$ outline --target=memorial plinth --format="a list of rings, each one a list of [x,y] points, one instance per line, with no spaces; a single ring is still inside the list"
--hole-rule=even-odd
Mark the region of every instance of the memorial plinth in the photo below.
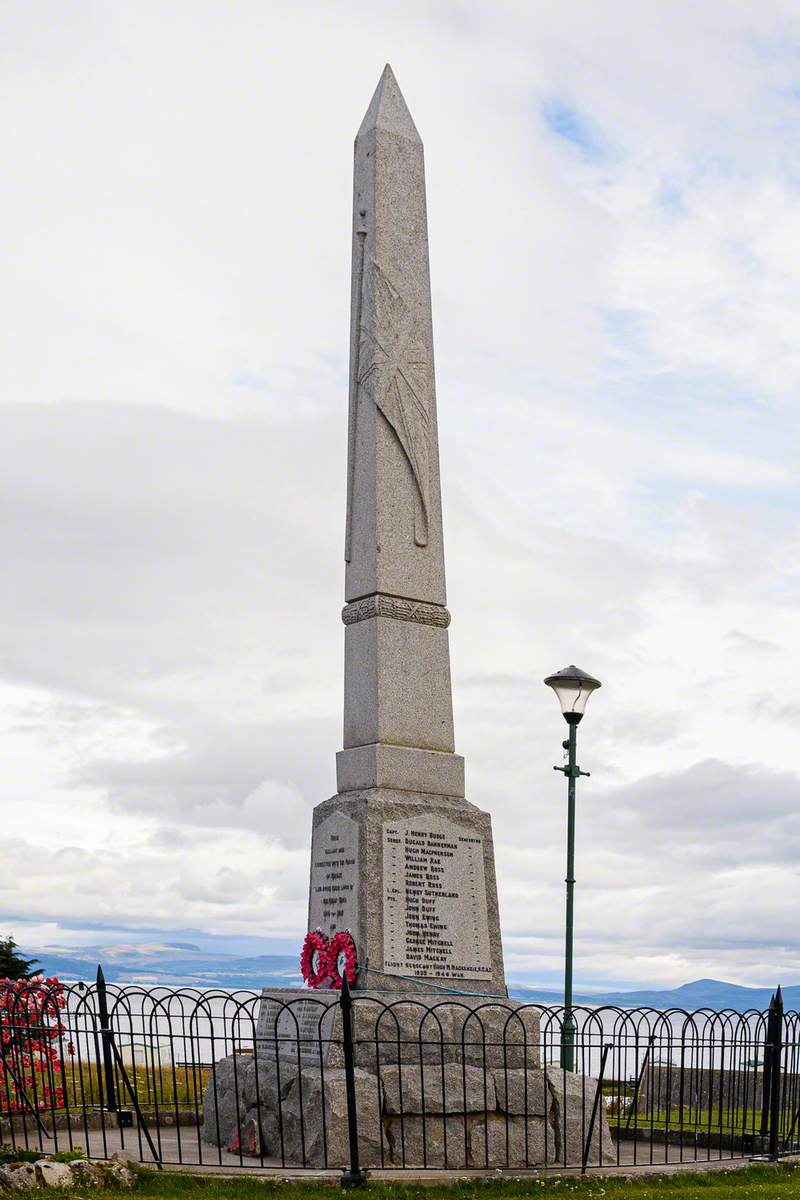
[[[354,793],[340,794],[318,806],[314,814],[309,915],[309,928],[320,928],[329,937],[335,930],[349,928],[357,944],[359,971],[356,987],[404,992],[416,987],[433,992],[430,985],[505,996],[490,816],[462,799],[384,789],[365,789]]]

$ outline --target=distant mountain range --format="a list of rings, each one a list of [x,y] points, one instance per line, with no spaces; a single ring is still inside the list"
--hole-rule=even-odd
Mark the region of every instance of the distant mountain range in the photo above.
[[[46,975],[55,975],[64,981],[95,980],[98,964],[102,964],[105,981],[121,984],[153,985],[258,989],[262,987],[301,987],[302,983],[297,956],[268,955],[247,957],[205,951],[190,943],[151,943],[136,945],[125,944],[72,948],[53,946],[25,950],[26,956],[35,956]]]
[[[575,1004],[597,1006],[608,1005],[625,1008],[644,1007],[659,1009],[676,1008],[691,1011],[703,1008],[718,1010],[727,1009],[742,1012],[752,1009],[763,1011],[768,1007],[774,988],[754,988],[712,979],[705,978],[671,989],[650,989],[600,993],[576,991],[574,998]],[[509,984],[509,992],[517,998],[554,1004],[562,1003],[563,993],[529,986]],[[800,985],[781,987],[785,1010],[800,1008]]]
[[[53,946],[36,949],[26,948],[25,955],[36,957],[45,973],[70,981],[95,979],[98,962],[102,964],[106,981],[121,984],[257,989],[264,987],[302,987],[297,956],[280,955],[240,956],[205,951],[190,943],[178,943],[123,944],[74,948]],[[649,989],[612,992],[576,991],[575,1004],[601,1006],[700,1009],[764,1010],[768,1006],[773,989],[747,987],[712,979],[701,979],[673,989]],[[563,993],[556,989],[509,982],[509,993],[514,998],[556,1005],[562,1002]],[[800,984],[782,988],[785,1009],[800,1009]]]

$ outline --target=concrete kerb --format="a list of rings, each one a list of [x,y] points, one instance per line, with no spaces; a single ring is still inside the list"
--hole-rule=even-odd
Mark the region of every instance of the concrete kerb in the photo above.
[[[375,1182],[439,1185],[481,1180],[573,1179],[582,1177],[581,1167],[551,1169],[550,1168],[470,1170],[373,1168],[368,1171],[369,1179]],[[800,1155],[786,1155],[776,1162],[766,1162],[756,1159],[737,1159],[678,1161],[655,1164],[625,1164],[586,1168],[586,1178],[605,1177],[625,1180],[669,1178],[679,1174],[706,1173],[712,1172],[722,1174],[742,1171],[757,1165],[779,1170],[800,1165]],[[277,1165],[241,1168],[208,1164],[165,1164],[163,1170],[175,1174],[222,1176],[241,1179],[243,1173],[258,1179],[296,1183],[339,1183],[342,1169],[293,1169]],[[131,1165],[144,1170],[157,1170],[156,1163],[131,1161]]]

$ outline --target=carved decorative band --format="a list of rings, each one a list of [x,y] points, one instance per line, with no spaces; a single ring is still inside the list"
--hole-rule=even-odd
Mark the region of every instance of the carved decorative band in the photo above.
[[[450,625],[451,615],[446,607],[419,601],[414,601],[378,593],[346,605],[342,611],[342,619],[345,625],[349,625],[378,616],[446,628]]]

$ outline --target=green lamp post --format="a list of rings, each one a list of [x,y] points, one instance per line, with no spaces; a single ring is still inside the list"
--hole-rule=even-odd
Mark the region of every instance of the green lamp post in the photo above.
[[[554,690],[569,729],[568,739],[563,742],[563,747],[568,753],[566,765],[553,767],[564,773],[568,781],[567,863],[566,886],[566,920],[564,1018],[561,1057],[561,1067],[568,1071],[574,1071],[574,1044],[575,1026],[572,996],[573,950],[574,859],[575,823],[575,782],[578,776],[590,774],[580,770],[576,762],[576,727],[583,717],[589,694],[601,686],[601,682],[574,666],[570,666],[544,679],[545,684]]]

